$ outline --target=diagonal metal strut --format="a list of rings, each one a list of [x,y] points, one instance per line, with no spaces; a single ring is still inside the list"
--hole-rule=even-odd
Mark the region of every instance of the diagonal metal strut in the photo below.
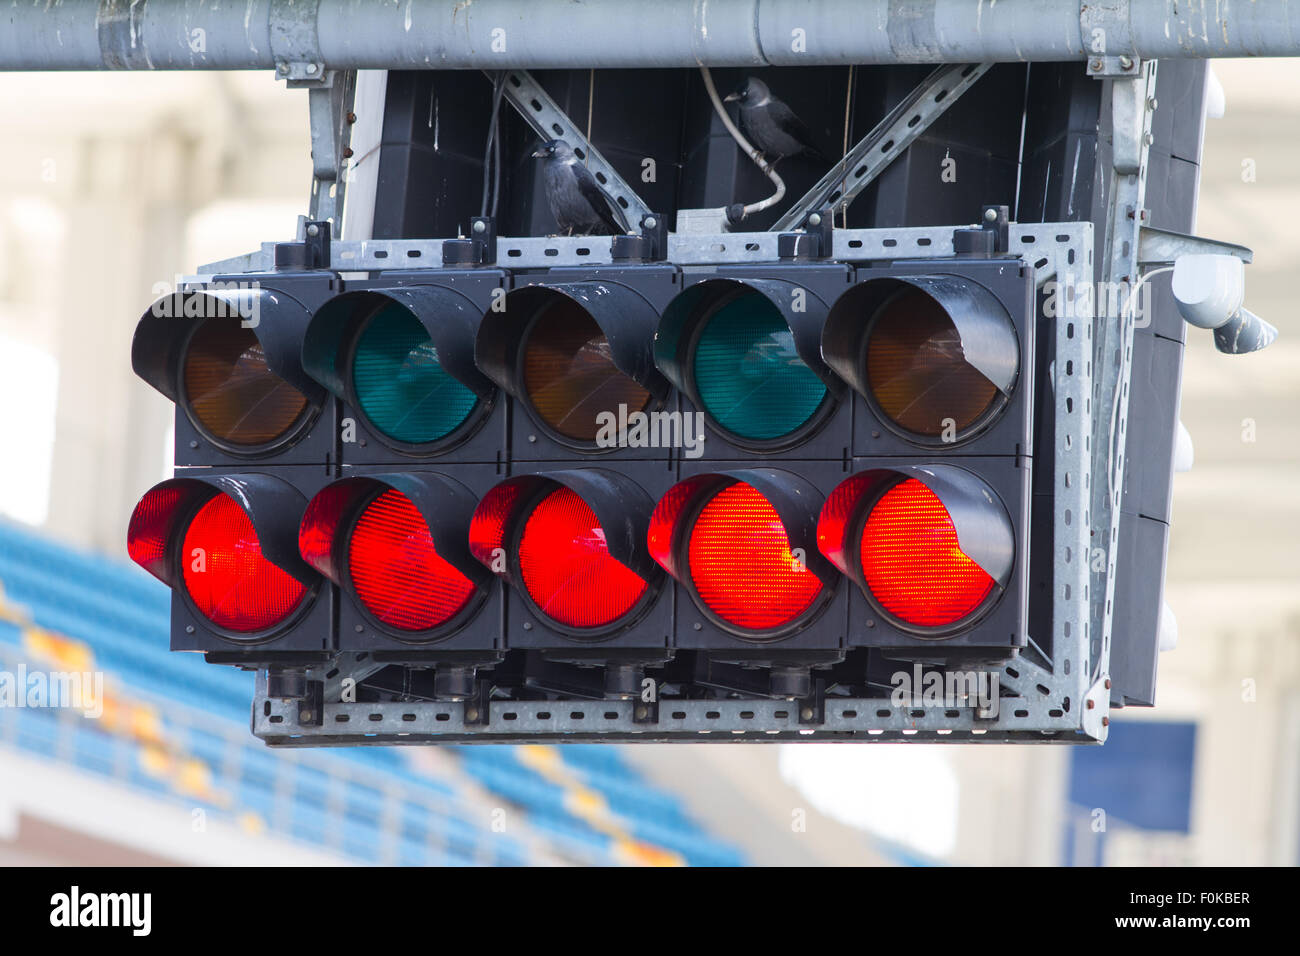
[[[771,231],[787,231],[804,227],[810,213],[829,208],[846,208],[872,181],[913,143],[942,114],[994,64],[990,63],[948,65],[936,69],[864,137],[771,227]]]
[[[564,139],[585,163],[597,181],[622,210],[625,219],[634,230],[638,228],[643,218],[651,214],[651,210],[602,155],[589,143],[585,134],[550,97],[528,72],[521,70],[509,70],[506,75],[503,93],[523,118],[543,140]]]

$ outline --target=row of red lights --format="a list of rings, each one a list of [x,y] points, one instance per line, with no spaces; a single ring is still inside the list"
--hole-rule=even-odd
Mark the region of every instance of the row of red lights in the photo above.
[[[741,631],[769,631],[793,624],[815,607],[827,586],[792,551],[784,524],[770,501],[751,485],[736,481],[722,486],[688,517],[683,518],[684,481],[662,498],[649,525],[650,552],[657,562],[689,586],[711,614]],[[863,581],[878,605],[901,622],[921,628],[954,625],[981,608],[996,585],[992,577],[961,550],[953,520],[939,497],[921,481],[907,477],[889,487],[867,509],[851,477],[825,502],[818,525],[818,549],[845,571],[844,548],[855,542]],[[556,486],[521,517],[511,576],[540,613],[569,628],[598,629],[616,626],[640,605],[651,584],[609,553],[604,530],[589,504],[568,487]],[[425,519],[407,496],[391,488],[372,498],[349,525],[345,559],[353,593],[376,619],[397,631],[424,632],[447,625],[470,606],[478,590],[473,582],[439,554]],[[250,518],[232,498],[218,492],[197,510],[183,533],[180,556],[184,586],[196,608],[219,627],[245,634],[269,629],[286,620],[303,603],[308,587],[266,558]],[[514,500],[513,486],[501,485],[480,504],[469,529],[471,552],[494,571],[503,572],[499,548]],[[129,539],[131,557],[151,570],[165,558],[158,510],[175,504],[145,497],[133,516]],[[321,556],[332,550],[334,527],[323,528],[310,507],[298,535],[302,556],[320,567]],[[861,531],[849,529],[856,515]]]

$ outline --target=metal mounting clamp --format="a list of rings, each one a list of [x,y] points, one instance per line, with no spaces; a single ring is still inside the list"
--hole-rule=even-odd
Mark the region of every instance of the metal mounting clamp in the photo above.
[[[1131,23],[1131,0],[1079,0],[1079,22],[1082,45],[1092,53],[1087,62],[1087,74],[1099,79],[1135,76],[1141,69],[1141,60],[1130,51],[1134,50],[1134,41]]]
[[[289,86],[327,86],[325,63],[320,51],[317,27],[320,0],[271,0],[269,12],[269,32],[271,49],[276,65],[277,77],[288,80]]]
[[[1136,76],[1141,70],[1141,61],[1136,57],[1125,54],[1117,56],[1107,56],[1101,55],[1090,57],[1087,63],[1087,75],[1099,79]]]
[[[1137,262],[1142,267],[1172,265],[1179,256],[1197,254],[1218,254],[1231,255],[1248,264],[1253,261],[1253,252],[1249,247],[1227,242],[1144,226],[1140,228]]]

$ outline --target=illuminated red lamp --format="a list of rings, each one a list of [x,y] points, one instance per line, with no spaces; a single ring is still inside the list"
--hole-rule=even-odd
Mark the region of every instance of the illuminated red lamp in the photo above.
[[[522,476],[496,485],[480,502],[470,526],[470,547],[476,558],[493,572],[511,582],[541,616],[561,628],[585,634],[603,633],[631,622],[645,604],[656,573],[644,550],[644,530],[651,503],[647,495],[622,475],[600,469]],[[612,539],[605,528],[619,528]],[[643,508],[628,504],[643,499]]]
[[[410,500],[398,492],[389,490],[368,504],[357,519],[348,544],[348,563],[352,585],[362,603],[381,621],[403,630],[420,631],[437,627],[453,619],[469,602],[475,591],[473,583],[438,554],[428,527]]]
[[[795,476],[765,470],[730,474],[704,474],[678,483],[662,498],[651,519],[648,540],[652,557],[690,591],[698,606],[723,627],[744,637],[763,639],[786,634],[804,624],[821,605],[833,586],[810,539],[817,511],[806,511],[816,492]],[[801,534],[810,538],[801,546]]]
[[[952,518],[938,497],[920,481],[909,478],[886,491],[868,514],[861,537],[860,561],[868,588],[886,610],[908,623],[923,626],[947,626],[964,619],[981,605],[996,586],[993,578],[961,550]]]
[[[136,506],[128,530],[128,554],[137,563],[184,596],[194,610],[218,629],[237,635],[236,639],[261,638],[297,614],[315,583],[315,575],[290,552],[282,548],[282,516],[303,498],[288,485],[268,476],[229,475],[208,479],[172,479],[152,488]]]
[[[311,500],[298,530],[298,546],[303,559],[341,587],[375,620],[393,631],[425,638],[458,620],[479,594],[482,577],[462,541],[473,496],[460,484],[440,475],[403,474],[346,479],[327,486]]]
[[[583,628],[608,626],[619,619],[635,606],[647,589],[647,582],[610,555],[602,526],[593,511],[574,491],[559,487],[536,504],[525,521],[518,545],[519,570],[525,589],[542,613],[569,626]]]
[[[1005,584],[1015,556],[1011,523],[998,498],[975,475],[947,465],[896,471],[883,469],[860,473],[841,483],[827,499],[818,521],[818,547],[827,558],[857,582],[869,599],[889,618],[915,632],[943,637],[980,619]]]

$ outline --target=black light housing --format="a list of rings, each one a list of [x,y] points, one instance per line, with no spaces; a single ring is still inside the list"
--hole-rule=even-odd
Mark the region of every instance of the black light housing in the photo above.
[[[310,302],[330,295],[336,281],[326,273],[299,277],[273,277],[278,287],[270,287],[259,277],[240,277],[238,281],[212,280],[208,286],[191,288],[161,297],[141,316],[132,341],[132,364],[136,374],[176,404],[176,466],[231,465],[271,459],[287,464],[324,463],[336,458],[333,407],[325,390],[304,372],[299,357],[300,342],[310,319]]]
[[[334,644],[332,609],[328,587],[317,572],[300,558],[296,544],[297,525],[308,501],[292,483],[268,474],[244,473],[211,474],[186,472],[155,486],[136,504],[127,533],[130,557],[172,589],[172,649],[224,653],[243,663],[275,660],[298,652],[321,653],[332,651]]]
[[[478,497],[455,476],[432,471],[408,472],[375,471],[347,476],[320,489],[305,509],[296,536],[302,559],[340,588],[339,650],[378,652],[432,646],[445,650],[479,651],[479,663],[497,659],[500,648],[498,590],[490,573],[474,560],[468,546],[468,528]]]
[[[479,324],[501,290],[505,275],[497,270],[448,271],[385,274],[374,280],[348,280],[345,291],[317,308],[301,341],[302,364],[308,375],[343,402],[339,453],[344,464],[362,465],[434,460],[454,452],[458,461],[494,461],[502,449],[505,418],[496,386],[474,365],[474,343]]]
[[[511,442],[516,460],[540,460],[599,455],[602,460],[668,458],[672,449],[643,446],[625,441],[627,415],[673,410],[677,405],[668,382],[654,364],[653,341],[661,310],[676,289],[677,271],[664,265],[552,270],[544,279],[519,275],[500,309],[488,311],[478,331],[474,357],[480,369],[514,398],[518,412],[512,425]]]
[[[655,362],[683,396],[682,411],[703,413],[704,458],[732,458],[738,453],[800,459],[841,457],[849,451],[851,412],[846,385],[823,360],[820,343],[829,305],[848,287],[850,272],[845,266],[818,264],[743,266],[685,274],[686,288],[666,307],[655,337]]]

